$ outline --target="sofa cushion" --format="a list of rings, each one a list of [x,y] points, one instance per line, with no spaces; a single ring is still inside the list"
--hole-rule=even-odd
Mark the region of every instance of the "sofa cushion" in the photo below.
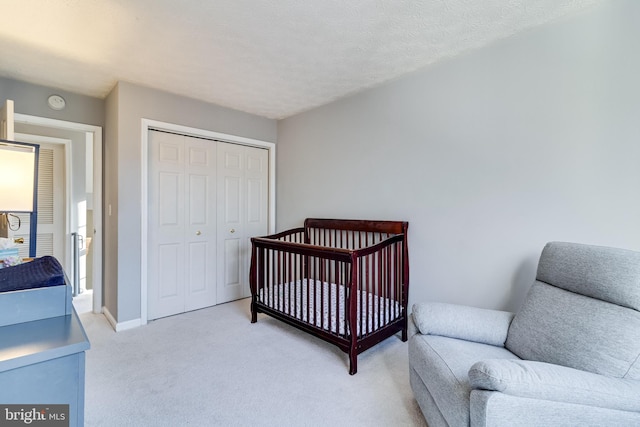
[[[414,370],[426,387],[442,415],[450,425],[469,425],[469,411],[460,408],[469,408],[469,399],[471,388],[469,382],[468,372],[471,366],[477,361],[485,358],[498,359],[517,359],[517,357],[502,347],[495,346],[439,336],[416,334],[409,341],[409,366]]]
[[[444,303],[431,302],[414,304],[412,312],[414,321],[421,334],[439,335],[493,345],[504,346],[509,326],[513,318],[513,313]]]
[[[471,387],[484,390],[497,391],[516,396],[601,407],[612,409],[640,412],[640,382],[635,380],[614,378],[556,365],[539,362],[516,360],[504,360],[486,359],[476,363],[470,368],[469,375]]]
[[[633,363],[640,358],[640,312],[562,289],[537,281],[530,290],[521,309],[516,315],[510,326],[505,346],[512,352],[523,359],[551,363],[605,375],[622,378],[637,378],[638,370],[632,368]]]
[[[550,242],[544,247],[539,261],[536,280],[570,291],[640,311],[640,252],[614,248],[562,242]]]
[[[471,395],[471,403],[470,408],[471,426],[478,427],[538,427],[542,426],[563,427],[627,427],[640,425],[640,413],[608,409],[599,407],[519,397],[498,392],[479,390],[472,390]]]

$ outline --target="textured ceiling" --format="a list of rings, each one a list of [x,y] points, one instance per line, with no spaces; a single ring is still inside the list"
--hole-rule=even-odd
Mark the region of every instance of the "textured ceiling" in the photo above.
[[[0,75],[96,97],[105,97],[119,79],[271,118],[284,118],[400,76],[438,61],[580,11],[601,0],[220,0],[21,0],[1,2],[3,21],[0,27]]]

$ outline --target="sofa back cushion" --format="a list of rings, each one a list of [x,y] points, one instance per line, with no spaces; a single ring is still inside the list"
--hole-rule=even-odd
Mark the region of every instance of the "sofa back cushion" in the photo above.
[[[536,281],[531,288],[522,307],[510,325],[505,346],[520,358],[556,364],[614,377],[640,379],[640,290],[640,253],[618,249],[554,242],[546,245],[540,259]]]
[[[562,242],[552,242],[547,244],[543,250],[539,261],[536,280],[573,292],[640,311],[640,252],[622,249]]]

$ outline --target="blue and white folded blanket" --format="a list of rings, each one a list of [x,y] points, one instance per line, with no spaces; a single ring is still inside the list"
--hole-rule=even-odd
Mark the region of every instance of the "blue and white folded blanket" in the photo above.
[[[25,263],[10,267],[0,269],[0,292],[5,292],[45,287],[65,285],[65,274],[63,269],[57,259],[51,256],[44,256]]]

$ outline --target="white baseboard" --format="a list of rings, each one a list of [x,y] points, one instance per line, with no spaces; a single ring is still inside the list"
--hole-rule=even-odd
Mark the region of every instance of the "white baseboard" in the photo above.
[[[136,319],[124,322],[118,323],[113,316],[106,307],[103,307],[103,313],[108,321],[116,332],[118,332],[138,327],[142,325],[141,319]]]

